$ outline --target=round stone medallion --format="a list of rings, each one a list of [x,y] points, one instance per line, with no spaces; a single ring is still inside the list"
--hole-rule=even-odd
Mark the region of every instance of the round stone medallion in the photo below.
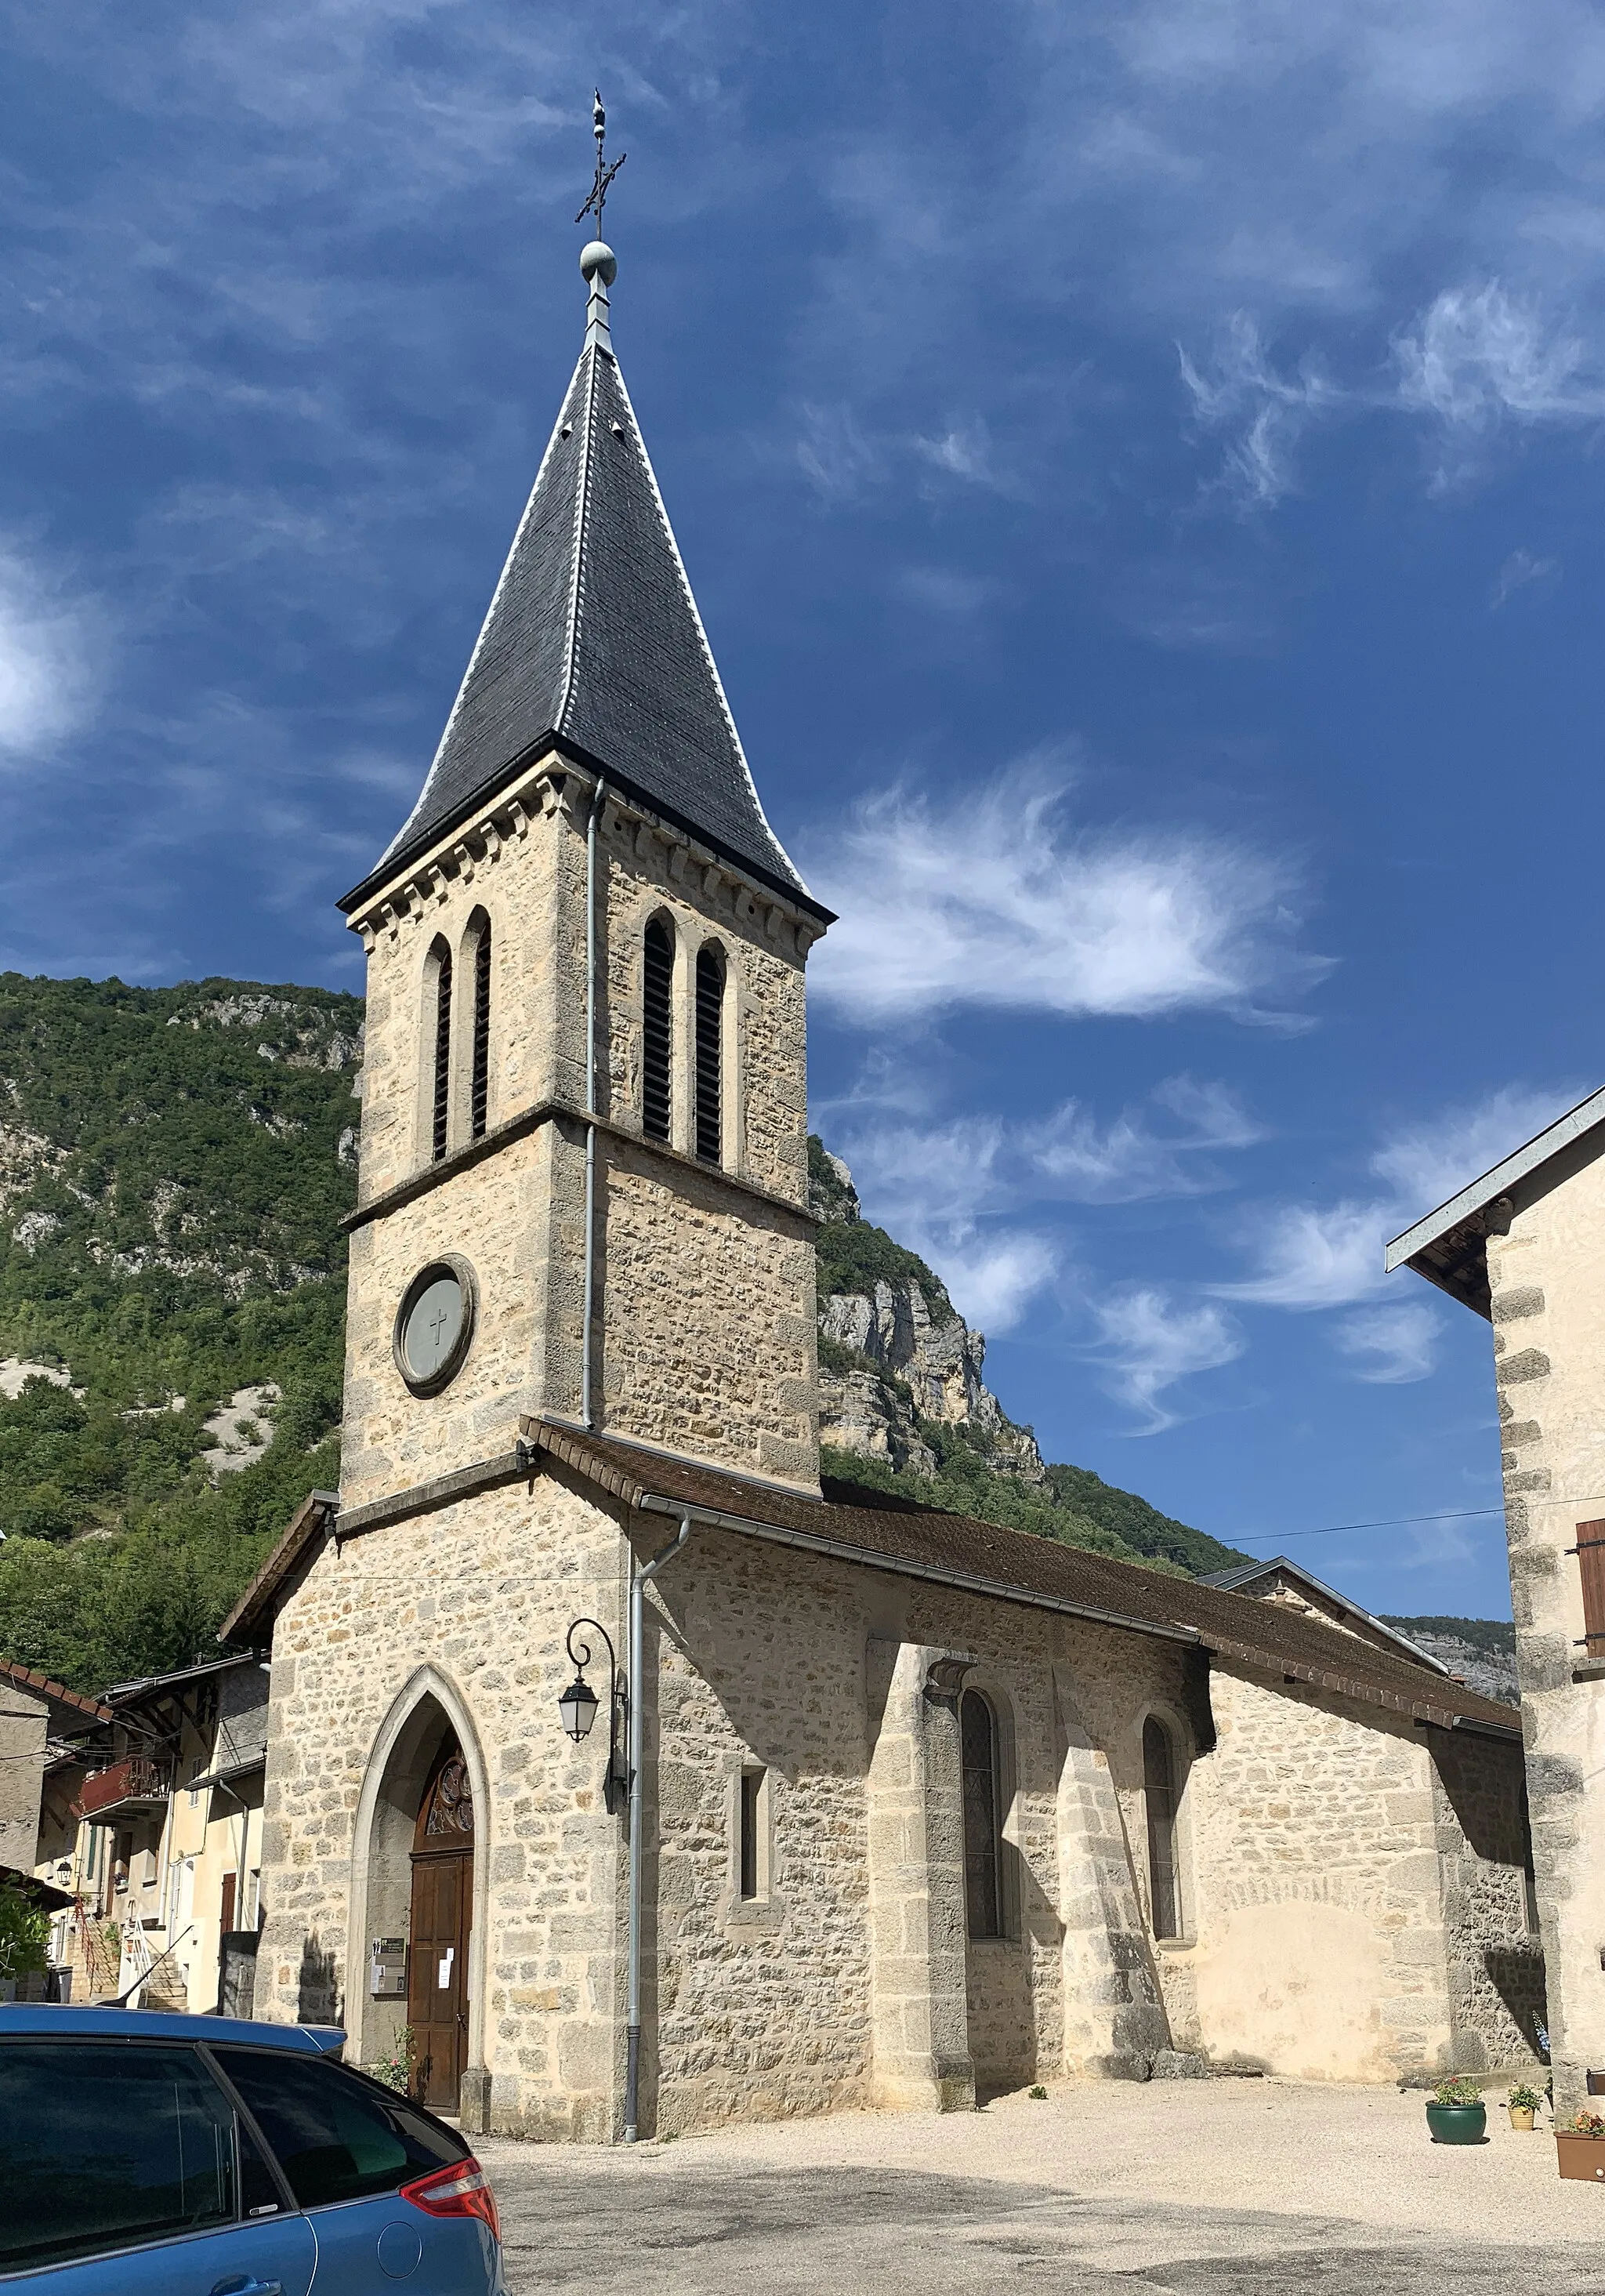
[[[431,1395],[447,1384],[465,1359],[472,1337],[475,1309],[475,1283],[468,1262],[450,1254],[422,1269],[409,1284],[397,1314],[394,1339],[394,1357],[404,1381],[414,1394]]]

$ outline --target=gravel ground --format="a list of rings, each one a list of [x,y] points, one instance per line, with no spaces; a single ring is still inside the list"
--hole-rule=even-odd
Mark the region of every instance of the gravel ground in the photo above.
[[[1428,2141],[1421,2095],[1266,2080],[1060,2085],[1044,2103],[1013,2095],[966,2116],[857,2114],[735,2129],[630,2151],[478,2141],[502,2207],[511,2296],[584,2286],[615,2296],[720,2296],[882,2291],[941,2296],[1018,2277],[1036,2289],[1088,2296],[1276,2291],[1278,2296],[1462,2296],[1468,2281],[1503,2281],[1513,2296],[1597,2296],[1604,2282],[1605,2189],[1559,2181],[1550,2135],[1517,2136],[1490,2099],[1488,2142],[1479,2147],[1438,2147]]]

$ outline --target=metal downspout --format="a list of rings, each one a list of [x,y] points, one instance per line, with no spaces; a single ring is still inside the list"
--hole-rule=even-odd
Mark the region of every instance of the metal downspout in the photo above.
[[[642,1972],[643,1794],[642,1789],[644,1742],[642,1685],[644,1587],[685,1545],[694,1526],[690,1513],[683,1515],[676,1537],[648,1563],[633,1563],[629,1599],[628,1639],[628,1754],[629,1784],[626,2041],[626,2089],[623,2140],[627,2144],[638,2142],[640,2050],[642,2026]]]
[[[586,996],[585,1002],[586,1071],[585,1110],[588,1121],[585,1145],[582,1363],[582,1422],[587,1431],[594,1431],[593,1332],[595,1282],[595,1160],[598,1103],[597,1072],[597,830],[606,783],[599,774],[594,785],[586,832]]]

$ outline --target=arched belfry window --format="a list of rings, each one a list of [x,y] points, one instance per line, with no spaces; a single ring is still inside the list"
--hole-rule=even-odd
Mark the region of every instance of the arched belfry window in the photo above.
[[[451,1065],[451,1020],[453,967],[450,949],[443,941],[437,944],[432,955],[434,986],[432,1088],[430,1151],[433,1160],[441,1160],[447,1153]]]
[[[724,955],[717,947],[708,944],[698,952],[695,973],[695,1147],[698,1159],[715,1165],[722,1161],[722,1047],[725,972]]]
[[[644,1134],[653,1139],[667,1143],[671,1137],[674,942],[667,924],[656,917],[647,926],[644,937],[643,1036],[643,1120]]]
[[[988,1700],[977,1690],[965,1691],[960,1704],[962,1789],[964,1840],[967,1926],[970,1939],[998,1939],[1003,1934],[1002,1914],[1002,1852],[998,1737],[995,1718]]]
[[[488,919],[481,916],[473,943],[473,1009],[471,1075],[470,1078],[471,1137],[479,1138],[487,1130],[489,1063],[491,968],[491,930]]]
[[[1157,1939],[1180,1936],[1175,1841],[1176,1770],[1174,1743],[1169,1731],[1160,1720],[1151,1716],[1143,1725],[1142,1751],[1151,1928]]]

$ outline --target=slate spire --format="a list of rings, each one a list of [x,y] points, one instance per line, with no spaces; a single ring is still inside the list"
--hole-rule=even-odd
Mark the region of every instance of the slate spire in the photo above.
[[[512,773],[553,742],[775,887],[807,898],[807,888],[766,820],[612,347],[608,291],[618,272],[613,251],[597,239],[579,257],[589,295],[585,344],[421,796],[381,867],[405,860],[482,803]]]

